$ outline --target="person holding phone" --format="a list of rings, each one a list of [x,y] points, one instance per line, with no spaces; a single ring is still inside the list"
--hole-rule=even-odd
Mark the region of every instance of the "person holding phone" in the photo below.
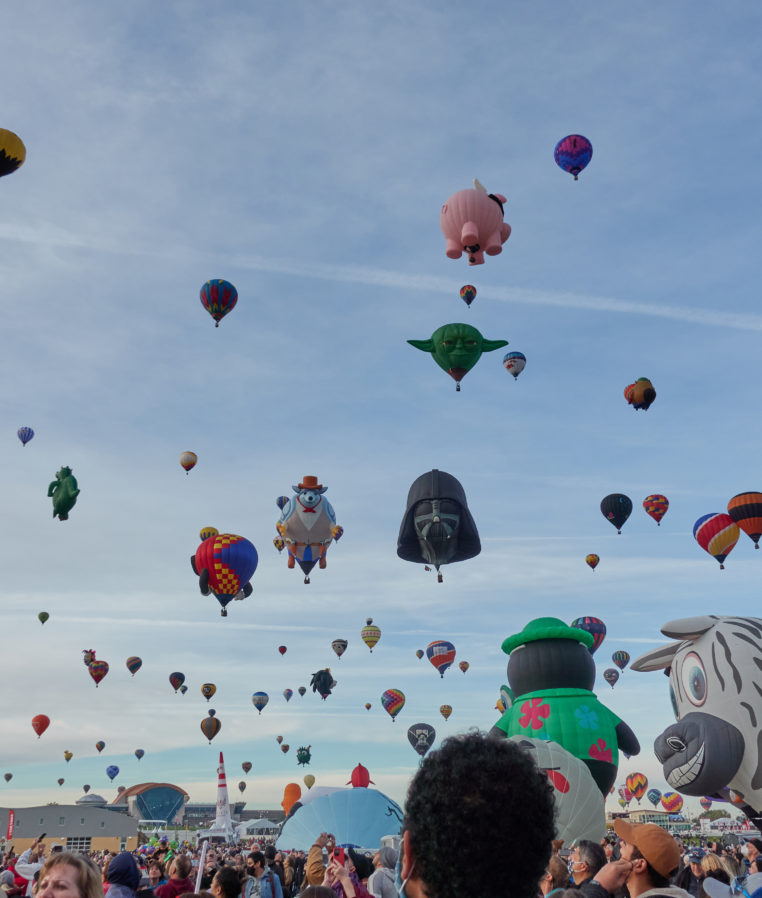
[[[335,847],[326,869],[322,884],[333,889],[339,898],[373,898],[360,881],[355,871],[350,869],[350,862],[344,851],[343,847]]]

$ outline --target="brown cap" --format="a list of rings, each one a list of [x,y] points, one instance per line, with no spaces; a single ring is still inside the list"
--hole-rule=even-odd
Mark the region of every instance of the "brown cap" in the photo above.
[[[614,830],[618,836],[636,847],[640,853],[656,872],[665,877],[669,877],[679,866],[681,855],[679,847],[675,839],[664,829],[659,825],[650,823],[640,824],[632,824],[618,818],[613,825]]]

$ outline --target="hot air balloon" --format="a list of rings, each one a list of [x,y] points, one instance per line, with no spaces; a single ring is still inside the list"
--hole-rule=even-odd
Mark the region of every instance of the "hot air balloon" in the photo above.
[[[24,426],[17,431],[17,435],[23,446],[25,446],[34,436],[34,432],[32,428]]]
[[[573,175],[576,182],[580,173],[589,163],[593,154],[593,146],[586,137],[576,134],[570,134],[558,141],[554,149],[554,158],[557,165],[563,170]]]
[[[95,660],[96,656],[94,650],[83,650],[83,662],[87,668],[91,662]]]
[[[298,802],[301,796],[301,787],[295,783],[288,783],[284,790],[284,795],[281,804],[285,814],[287,816],[296,802]]]
[[[699,518],[695,523],[693,529],[693,534],[700,547],[715,558],[720,563],[720,569],[724,570],[724,560],[734,547],[739,539],[740,533],[738,526],[730,515],[722,513],[710,513]]]
[[[306,687],[302,686],[299,686],[297,692],[298,690],[299,695],[303,697],[307,691]]]
[[[290,747],[289,744],[284,743],[282,744],[281,745],[281,750],[284,754],[288,752]]]
[[[311,774],[306,774],[303,780],[308,789],[311,789],[315,782],[315,776]]]
[[[366,710],[370,710],[372,706],[373,705],[369,702],[368,701],[365,705]]]
[[[68,763],[71,759],[73,757],[73,753],[69,750],[65,750],[64,753],[64,757],[66,762]]]
[[[506,354],[503,359],[503,367],[517,380],[518,376],[524,369],[526,365],[526,356],[522,353],[517,351],[513,351]]]
[[[12,779],[13,775],[12,773],[5,773],[4,776],[5,781],[8,782]]]
[[[644,773],[636,772],[627,776],[626,783],[627,787],[639,804],[642,798],[646,795],[648,784],[647,778]]]
[[[141,668],[142,664],[142,658],[135,656],[130,656],[126,661],[126,666],[128,670],[132,676]]]
[[[435,742],[436,732],[433,726],[426,723],[417,723],[409,727],[407,732],[408,740],[415,751],[423,758]]]
[[[428,659],[437,670],[442,678],[445,672],[453,663],[456,653],[455,647],[451,642],[444,640],[437,640],[432,642],[427,646],[426,653]]]
[[[363,641],[369,648],[371,652],[380,639],[381,635],[381,631],[377,626],[373,624],[373,619],[369,617],[366,620],[366,626],[361,629],[361,637]]]
[[[594,654],[604,640],[606,635],[606,627],[603,621],[595,617],[589,616],[585,616],[575,619],[571,624],[572,627],[583,630],[589,633],[593,636],[593,643],[589,650],[590,654]]]
[[[405,695],[400,689],[386,689],[381,697],[381,702],[383,707],[392,718],[393,721],[404,706],[405,702]]]
[[[639,378],[637,381],[627,386],[624,391],[624,396],[628,404],[632,405],[635,410],[647,410],[656,398],[656,392],[651,381],[647,378]]]
[[[134,753],[138,760],[139,761],[141,760],[145,753],[143,749],[136,749]]]
[[[463,285],[460,290],[460,296],[469,308],[476,297],[477,293],[476,287],[472,285]]]
[[[180,672],[174,672],[169,675],[169,681],[171,685],[174,689],[176,693],[183,684],[185,680],[185,675]]]
[[[301,746],[297,749],[297,753],[296,753],[298,765],[306,765],[310,763],[311,757],[311,746]]]
[[[65,781],[64,778],[59,778],[57,781],[59,786],[61,786],[63,785]]]
[[[451,716],[453,708],[448,704],[444,704],[440,706],[440,713],[446,721]]]
[[[646,796],[655,808],[659,804],[661,800],[662,794],[659,789],[654,788],[650,788],[647,792]]]
[[[244,781],[240,781],[238,784],[239,791],[242,793],[244,792],[246,788],[246,784]]]
[[[293,692],[294,691],[289,688],[285,688],[282,693],[288,703],[290,700],[293,695]]]
[[[337,685],[330,672],[330,668],[326,668],[313,673],[310,684],[313,691],[320,694],[324,701],[332,692],[332,688]]]
[[[287,651],[287,646],[281,644],[278,648],[278,652],[282,655],[284,655]]]
[[[112,782],[119,773],[119,767],[115,765],[109,765],[106,769],[106,774]]]
[[[709,810],[712,806],[712,800],[707,797],[701,797],[699,803],[703,810]]]
[[[504,206],[506,199],[502,194],[488,194],[483,186],[474,178],[474,188],[461,190],[450,196],[443,205],[440,214],[440,226],[446,240],[446,256],[451,259],[459,259],[465,250],[470,266],[484,263],[484,254],[492,256],[502,253],[502,244],[510,237],[511,227],[504,220]]]
[[[603,677],[606,681],[613,689],[620,676],[619,671],[612,668],[604,670]]]
[[[627,651],[619,650],[613,653],[611,657],[613,662],[620,670],[624,670],[630,659],[630,655]]]
[[[666,513],[669,506],[669,502],[665,495],[658,494],[653,494],[646,497],[643,503],[644,511],[657,522],[657,526],[660,526],[660,521]]]
[[[493,351],[508,345],[508,341],[501,339],[493,340],[485,338],[478,329],[466,323],[451,323],[438,327],[427,340],[413,339],[406,341],[413,347],[430,354],[438,366],[452,377],[456,384],[456,391],[461,391],[460,382],[473,367],[477,364],[483,353]]]
[[[76,503],[80,490],[70,467],[63,466],[55,473],[55,479],[48,485],[47,496],[52,499],[54,518],[58,517],[60,521],[68,520],[69,513]]]
[[[594,571],[598,564],[599,564],[600,558],[597,554],[592,553],[585,556],[585,560],[586,564]]]
[[[371,779],[368,769],[359,762],[358,765],[351,771],[350,780],[346,784],[347,786],[351,784],[353,788],[367,788],[369,784],[376,785]]]
[[[83,790],[86,795],[90,790],[90,786],[89,784],[85,784],[83,787]]]
[[[420,650],[416,650],[416,656],[419,660],[423,658],[425,653],[423,650],[419,649]]]
[[[105,747],[106,743],[104,741],[100,740],[96,742],[95,746],[99,754],[102,752]]]
[[[93,660],[88,666],[88,671],[97,688],[99,684],[107,674],[109,670],[109,666],[108,663],[102,660]]]
[[[618,794],[622,797],[628,805],[632,801],[633,795],[629,789],[626,785],[621,785],[618,789]]]
[[[265,692],[260,691],[252,694],[252,703],[257,709],[261,716],[261,712],[268,703],[269,701],[269,695]]]
[[[202,595],[213,594],[221,606],[221,616],[227,616],[227,606],[233,599],[247,597],[252,591],[250,580],[258,565],[258,554],[253,544],[244,537],[228,533],[222,533],[209,538],[200,544],[191,560],[191,566],[199,578],[199,587]]]
[[[209,716],[201,721],[200,726],[203,734],[209,741],[211,744],[212,739],[218,734],[221,729],[221,722],[214,716],[216,712],[212,709],[208,711]]]
[[[185,451],[180,456],[179,460],[182,467],[185,471],[187,476],[197,463],[198,458],[195,452],[189,451]]]
[[[616,528],[618,533],[621,533],[621,528],[629,517],[633,508],[631,499],[623,494],[610,494],[602,500],[600,506],[603,516]]]
[[[252,768],[252,763],[247,761],[242,763],[242,768],[244,772],[244,773],[249,774],[248,773]]]
[[[201,303],[215,321],[215,327],[219,327],[219,322],[236,306],[238,298],[237,289],[229,282],[222,279],[214,279],[206,282],[202,287],[200,293]]]
[[[216,685],[211,683],[206,683],[201,686],[201,692],[204,698],[208,701],[211,699],[216,692]]]
[[[181,685],[179,690],[181,694],[185,695],[187,693],[188,689],[187,685]]]
[[[276,741],[277,741],[279,745],[283,743],[283,736],[281,735],[277,735],[276,737]]]
[[[332,641],[331,646],[336,655],[340,658],[347,649],[348,643],[346,639],[338,638]]]
[[[211,537],[211,536],[215,536],[219,533],[218,529],[212,526],[206,526],[201,529],[199,533],[199,537],[202,542]]]
[[[17,170],[25,161],[26,151],[25,145],[19,136],[10,130],[0,128],[0,177],[7,175]]]
[[[50,616],[48,612],[44,611],[42,611],[38,613],[38,619],[44,626],[44,623],[48,620]]]
[[[39,714],[32,718],[32,727],[39,738],[46,731],[50,724],[50,719],[47,715]]]
[[[627,805],[628,804],[624,799],[620,797],[618,801],[619,806],[624,809]]]
[[[754,541],[755,549],[759,549],[758,541],[762,535],[762,492],[746,492],[734,496],[728,503],[727,510],[733,521]]]
[[[661,798],[662,807],[670,814],[676,814],[680,812],[683,806],[683,798],[678,792],[665,792]]]
[[[460,670],[465,674],[469,668],[470,666],[469,662],[465,661],[460,661],[458,667],[459,665]]]

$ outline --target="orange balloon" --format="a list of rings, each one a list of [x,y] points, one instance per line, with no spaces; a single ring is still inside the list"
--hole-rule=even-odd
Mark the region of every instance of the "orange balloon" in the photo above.
[[[281,804],[285,814],[288,815],[289,812],[294,803],[298,801],[301,797],[301,789],[299,785],[295,783],[288,783],[284,790],[284,795]]]

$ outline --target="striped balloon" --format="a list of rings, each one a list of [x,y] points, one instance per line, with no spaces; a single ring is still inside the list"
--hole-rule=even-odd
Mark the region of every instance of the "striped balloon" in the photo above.
[[[702,797],[699,802],[702,809],[707,810],[711,808],[712,804],[712,800],[707,797]]]
[[[683,798],[677,792],[667,792],[662,795],[661,803],[666,812],[675,814],[679,813],[683,806]]]
[[[754,542],[755,549],[759,549],[758,541],[762,535],[762,492],[746,492],[735,496],[729,501],[727,507],[728,513],[733,520]]]
[[[639,803],[646,794],[648,783],[647,777],[642,772],[635,772],[627,776],[626,781],[626,786]]]
[[[252,700],[253,705],[257,708],[259,715],[269,701],[268,693],[261,691],[253,693],[251,701]]]
[[[382,705],[389,715],[394,719],[404,706],[406,701],[404,693],[398,689],[388,689],[381,695],[381,701]]]
[[[141,668],[142,664],[142,659],[137,656],[131,656],[126,660],[126,664],[127,668],[132,675],[132,676]]]
[[[22,427],[17,430],[17,435],[23,446],[25,446],[34,436],[34,430],[26,425]]]
[[[724,560],[737,543],[740,535],[739,527],[728,514],[720,513],[710,513],[699,518],[694,525],[693,530],[694,537],[698,543],[706,552],[714,557],[720,563],[720,569],[724,569]]]
[[[219,326],[219,321],[236,306],[238,298],[237,290],[230,282],[220,279],[214,279],[206,282],[201,289],[200,294],[201,303],[215,321],[215,327]]]
[[[451,642],[444,640],[437,640],[432,642],[427,646],[426,653],[428,659],[437,670],[442,678],[445,672],[452,664],[456,655],[455,647]]]
[[[460,297],[469,307],[474,300],[477,294],[476,288],[472,285],[464,285],[460,290]]]
[[[361,637],[371,652],[382,636],[380,628],[373,624],[373,618],[366,618],[366,626],[361,629]]]
[[[669,502],[665,495],[658,494],[654,494],[646,497],[643,502],[643,506],[647,514],[653,518],[659,526],[661,520],[668,510]]]
[[[648,790],[647,795],[648,800],[651,802],[654,808],[660,803],[662,795],[661,791],[655,788],[653,788]]]
[[[440,713],[446,721],[451,715],[453,708],[448,704],[444,704],[440,706]]]

